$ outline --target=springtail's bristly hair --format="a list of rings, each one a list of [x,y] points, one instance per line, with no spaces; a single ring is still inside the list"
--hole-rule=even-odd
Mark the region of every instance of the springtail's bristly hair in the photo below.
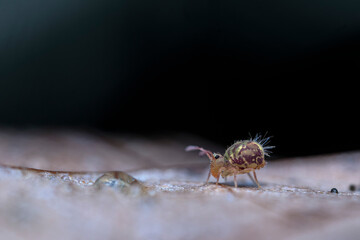
[[[266,137],[267,133],[266,132],[264,136],[263,136],[259,134],[256,134],[254,138],[250,135],[250,141],[253,141],[261,145],[264,151],[264,154],[269,157],[272,152],[268,149],[272,149],[276,147],[268,145],[272,136]]]

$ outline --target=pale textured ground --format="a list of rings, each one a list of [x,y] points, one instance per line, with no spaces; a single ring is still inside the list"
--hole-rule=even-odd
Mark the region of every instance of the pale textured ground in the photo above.
[[[184,152],[185,146],[189,144],[200,145],[215,151],[222,151],[220,147],[200,139],[186,136],[174,136],[167,138],[144,139],[135,137],[118,137],[68,131],[50,132],[29,131],[23,132],[2,130],[0,134],[0,163],[8,165],[38,168],[50,170],[79,171],[99,171],[94,173],[40,172],[0,166],[0,239],[262,239],[355,239],[360,233],[360,191],[349,192],[349,184],[360,184],[360,152],[345,153],[323,156],[281,160],[271,162],[263,169],[258,172],[258,178],[263,188],[259,191],[245,175],[239,177],[239,186],[236,190],[231,182],[217,186],[213,184],[203,186],[207,173],[207,159],[198,157],[195,153]],[[144,192],[132,187],[133,191],[126,192],[115,187],[93,187],[95,180],[108,170],[121,170],[126,171],[141,181],[144,187]],[[328,193],[333,186],[339,190],[339,194]]]

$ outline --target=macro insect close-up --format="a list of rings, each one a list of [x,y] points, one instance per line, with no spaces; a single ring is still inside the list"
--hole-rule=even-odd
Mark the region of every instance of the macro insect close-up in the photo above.
[[[262,168],[266,165],[265,156],[269,156],[269,149],[275,148],[272,146],[268,146],[269,141],[271,137],[262,138],[261,135],[256,135],[255,138],[251,138],[248,140],[243,140],[237,141],[232,145],[225,151],[224,156],[218,153],[214,153],[210,151],[197,146],[189,146],[184,150],[188,151],[199,150],[201,155],[207,155],[210,161],[210,167],[206,183],[207,184],[209,180],[211,175],[216,178],[216,184],[218,184],[220,176],[225,179],[229,176],[234,176],[234,183],[235,189],[237,186],[237,181],[236,176],[239,174],[243,174],[247,173],[252,180],[253,180],[250,174],[252,171],[254,178],[255,182],[259,188],[261,188],[256,175],[255,170],[258,170]]]
[[[249,239],[253,240],[358,239],[360,235],[360,143],[358,135],[360,118],[355,114],[358,107],[358,90],[353,82],[360,64],[360,1],[348,0],[339,1],[319,0],[290,1],[246,0],[242,1],[186,0],[167,1],[129,0],[120,1],[76,0],[9,0],[0,3],[0,240],[128,239],[135,240],[218,240]]]

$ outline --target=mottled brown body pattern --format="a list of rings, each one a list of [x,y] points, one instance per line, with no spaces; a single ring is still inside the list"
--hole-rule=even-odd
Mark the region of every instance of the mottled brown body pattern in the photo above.
[[[240,141],[235,143],[227,149],[224,155],[225,160],[228,161],[238,169],[241,170],[248,168],[260,169],[266,165],[264,158],[264,151],[261,145],[253,141]]]

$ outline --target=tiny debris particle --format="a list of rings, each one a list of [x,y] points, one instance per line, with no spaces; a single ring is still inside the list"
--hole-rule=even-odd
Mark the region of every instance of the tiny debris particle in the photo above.
[[[338,190],[336,188],[332,188],[330,192],[333,193],[334,193],[338,194]]]
[[[356,191],[356,186],[354,184],[350,184],[349,186],[349,190],[352,191]]]

